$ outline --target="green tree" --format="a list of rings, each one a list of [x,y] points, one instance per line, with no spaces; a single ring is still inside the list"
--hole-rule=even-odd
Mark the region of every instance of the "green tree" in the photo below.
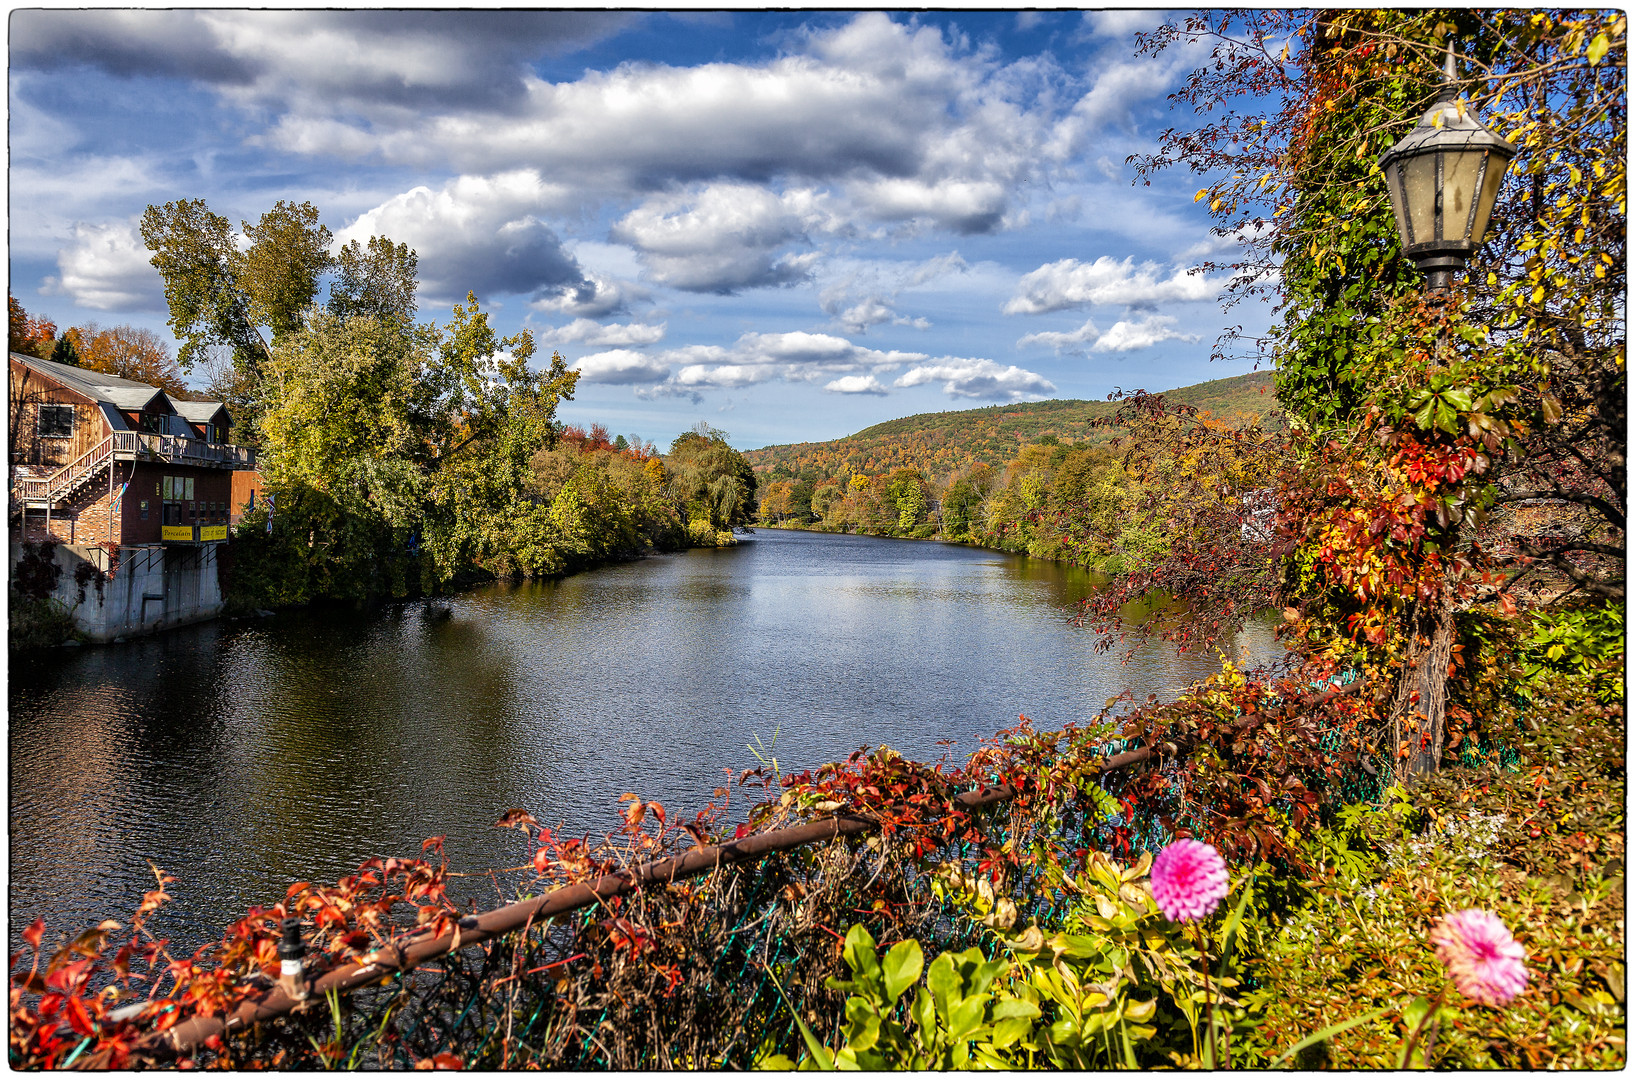
[[[280,201],[255,224],[241,222],[248,246],[240,251],[228,219],[212,212],[202,198],[148,206],[139,229],[153,256],[151,262],[163,277],[173,333],[183,343],[177,359],[189,371],[204,349],[215,344],[230,348],[235,364],[255,378],[268,358],[269,346],[259,327],[268,327],[274,344],[302,327],[303,313],[318,293],[320,277],[331,265],[329,229],[318,223],[318,212],[311,204]]]
[[[330,287],[328,306],[331,312],[343,318],[355,315],[389,316],[412,319],[417,309],[417,255],[405,244],[395,244],[386,237],[373,236],[365,246],[355,240],[342,247],[336,258],[337,277]]]
[[[688,521],[704,521],[715,531],[723,531],[735,526],[749,524],[754,514],[758,481],[751,466],[727,441],[728,435],[701,421],[694,429],[683,433],[674,440],[665,459],[665,467],[672,477],[672,491],[685,510]]]

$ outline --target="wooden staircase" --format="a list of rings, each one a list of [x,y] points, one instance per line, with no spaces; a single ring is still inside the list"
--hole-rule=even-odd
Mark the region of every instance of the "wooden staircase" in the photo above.
[[[114,459],[115,438],[111,435],[95,447],[70,464],[46,478],[13,478],[10,506],[12,515],[17,517],[28,510],[54,510],[72,499],[105,473]]]

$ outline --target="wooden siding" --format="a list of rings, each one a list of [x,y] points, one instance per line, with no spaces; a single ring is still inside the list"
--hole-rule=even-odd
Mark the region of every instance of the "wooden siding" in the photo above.
[[[231,473],[231,524],[236,526],[248,508],[253,494],[258,506],[265,493],[266,485],[257,470],[238,470]]]
[[[9,363],[9,395],[8,428],[11,463],[49,469],[61,468],[93,449],[107,437],[111,430],[96,403],[50,378],[14,360]],[[39,438],[38,433],[38,411],[41,404],[70,404],[75,408],[74,433],[69,438]]]

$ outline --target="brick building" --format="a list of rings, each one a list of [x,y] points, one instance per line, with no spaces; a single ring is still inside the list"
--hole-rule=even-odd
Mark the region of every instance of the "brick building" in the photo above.
[[[221,402],[174,401],[163,390],[149,385],[13,352],[9,362],[8,429],[11,462],[10,513],[13,569],[23,542],[55,541],[65,569],[76,558],[95,567],[103,577],[90,607],[81,587],[58,598],[74,608],[76,620],[87,635],[98,641],[211,617],[220,611],[217,549],[229,536],[234,471],[254,469],[253,451],[230,444],[231,417]],[[87,577],[77,564],[72,576]]]

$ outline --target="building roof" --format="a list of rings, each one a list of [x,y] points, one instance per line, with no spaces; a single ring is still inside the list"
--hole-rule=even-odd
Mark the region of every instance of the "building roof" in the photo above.
[[[128,411],[144,411],[158,398],[189,422],[206,423],[225,407],[223,402],[185,402],[172,399],[159,387],[81,367],[59,363],[16,352],[10,352],[11,359],[23,364],[60,383],[69,389],[99,403],[111,404],[118,409]]]
[[[172,404],[178,414],[192,423],[207,423],[213,420],[217,413],[226,411],[224,403],[212,401],[185,401],[172,399]]]
[[[79,394],[98,402],[110,402],[122,409],[139,410],[151,402],[156,395],[163,396],[163,391],[157,387],[80,367],[42,359],[25,354],[10,352],[11,359],[34,369]]]

